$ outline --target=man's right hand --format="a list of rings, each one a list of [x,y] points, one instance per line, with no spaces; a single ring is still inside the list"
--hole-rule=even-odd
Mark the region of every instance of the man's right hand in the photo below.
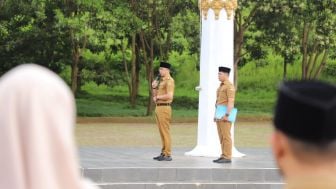
[[[158,87],[158,81],[156,80],[155,79],[152,83],[152,88],[154,89]]]

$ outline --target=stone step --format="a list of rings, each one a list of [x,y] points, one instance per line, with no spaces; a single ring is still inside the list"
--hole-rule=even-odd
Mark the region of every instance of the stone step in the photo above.
[[[285,186],[284,185],[283,183],[262,183],[249,182],[245,183],[102,183],[97,185],[102,189],[281,189]]]
[[[283,183],[282,179],[277,168],[246,168],[248,169],[240,168],[194,168],[172,167],[123,167],[119,168],[115,167],[113,168],[85,168],[81,170],[83,175],[84,176],[99,184],[100,183],[169,183],[241,183],[250,182],[261,183]]]

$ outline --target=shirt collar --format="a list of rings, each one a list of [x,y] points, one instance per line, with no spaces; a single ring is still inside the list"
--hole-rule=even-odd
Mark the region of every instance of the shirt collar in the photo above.
[[[163,79],[161,80],[168,80],[172,77],[169,75],[161,78]]]

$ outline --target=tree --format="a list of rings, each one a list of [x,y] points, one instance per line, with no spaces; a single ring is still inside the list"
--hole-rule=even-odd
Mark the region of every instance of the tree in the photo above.
[[[146,69],[146,77],[148,85],[148,91],[149,97],[147,105],[147,110],[146,115],[151,115],[153,108],[151,83],[153,79],[153,66],[155,60],[167,60],[171,47],[172,30],[170,28],[172,22],[172,18],[176,12],[176,7],[178,2],[182,3],[182,1],[173,0],[171,1],[165,1],[161,0],[153,1],[149,0],[145,2],[139,2],[134,0],[130,0],[131,8],[134,13],[137,17],[143,21],[143,24],[141,28],[137,33],[138,39],[138,46],[141,51],[141,55]]]
[[[288,1],[282,0],[284,1],[275,1],[265,6],[258,19],[258,27],[262,29],[267,39],[272,39],[278,43],[274,49],[284,57],[284,67],[299,51],[302,60],[301,65],[301,70],[302,72],[301,79],[317,79],[325,66],[331,49],[335,49],[335,29],[336,19],[335,15],[336,11],[335,1],[305,1],[303,2],[299,0]]]
[[[242,57],[247,53],[242,51],[244,51],[244,37],[246,37],[246,33],[251,27],[253,25],[256,18],[256,13],[263,7],[264,3],[263,1],[240,0],[238,3],[238,7],[235,13],[234,24],[234,71],[235,69],[234,78],[234,84],[237,90],[238,88],[238,66],[241,61]]]
[[[272,49],[272,53],[280,55],[283,59],[283,79],[287,79],[287,64],[292,64],[299,54],[300,48],[299,44],[300,40],[297,34],[298,32],[297,30],[292,28],[295,19],[293,15],[288,12],[289,8],[284,4],[278,2],[278,4],[268,4],[264,6],[261,10],[256,13],[257,18],[255,22],[255,26],[256,30],[259,34],[255,40],[256,40],[258,46],[262,45],[267,48],[269,47]]]
[[[54,28],[55,21],[53,9],[58,5],[52,1],[24,1],[8,0],[2,2],[1,6],[0,17],[0,59],[1,63],[0,70],[0,74],[19,64],[26,63],[36,63],[47,67],[58,73],[63,69],[62,61],[63,62],[67,60],[63,59],[63,55],[68,49],[65,40],[62,40],[64,36],[58,33]]]
[[[93,0],[65,0],[63,8],[55,10],[56,15],[58,22],[58,27],[60,32],[65,28],[65,33],[69,35],[69,39],[71,43],[71,61],[72,59],[71,68],[71,88],[73,93],[76,94],[78,86],[79,66],[82,54],[86,48],[88,43],[89,39],[95,32],[92,26],[94,22],[95,15],[100,11],[102,11],[104,0],[91,1]]]
[[[335,14],[336,10],[335,1],[324,1],[321,0],[317,1],[309,1],[304,5],[297,2],[293,2],[292,9],[299,8],[293,13],[303,20],[303,24],[299,25],[302,32],[302,51],[301,49],[302,57],[302,79],[315,79],[319,77],[322,70],[325,67],[327,59],[331,49],[335,50],[335,44],[336,18]]]
[[[140,66],[141,62],[139,49],[140,47],[138,33],[144,23],[134,12],[134,8],[135,4],[131,4],[131,6],[129,6],[128,2],[118,2],[118,5],[111,6],[117,8],[111,8],[113,15],[117,18],[115,23],[117,28],[113,31],[116,39],[119,41],[117,48],[122,54],[122,59],[124,67],[124,71],[127,85],[128,85],[130,103],[132,107],[135,107],[139,89],[140,75]]]

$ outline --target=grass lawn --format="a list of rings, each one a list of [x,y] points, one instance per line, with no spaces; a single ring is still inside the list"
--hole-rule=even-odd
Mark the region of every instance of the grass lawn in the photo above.
[[[77,125],[76,130],[76,139],[79,146],[92,146],[97,147],[101,146],[118,147],[160,147],[161,142],[158,130],[153,119],[153,123],[82,123]],[[272,126],[271,122],[265,121],[261,121],[257,122],[238,122],[235,127],[235,147],[269,147],[269,137],[272,130]],[[171,130],[173,143],[173,147],[189,147],[191,148],[195,146],[197,141],[197,123],[173,123]]]
[[[78,116],[85,117],[143,117],[146,113],[146,107],[148,99],[148,94],[144,92],[140,93],[135,107],[130,107],[127,88],[119,86],[112,88],[102,85],[98,86],[91,83],[83,87],[83,91],[76,97],[77,111]],[[248,91],[238,91],[237,93],[235,105],[239,110],[239,116],[270,116],[272,113],[276,95],[275,91],[254,91],[250,90]],[[180,89],[180,91],[174,95],[173,110],[173,117],[198,117],[198,94],[194,91],[189,91]]]

